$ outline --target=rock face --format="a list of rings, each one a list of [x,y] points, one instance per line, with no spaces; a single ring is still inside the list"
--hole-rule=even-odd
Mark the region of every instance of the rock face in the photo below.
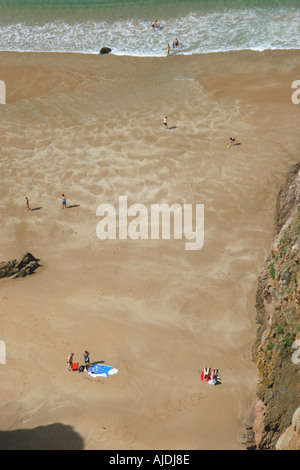
[[[5,261],[0,263],[0,278],[12,277],[15,278],[24,277],[28,275],[33,274],[40,265],[39,260],[34,257],[31,253],[26,253],[21,259],[17,260],[16,259],[9,261]]]
[[[298,407],[292,418],[292,423],[290,427],[283,433],[279,439],[276,444],[276,450],[300,450],[300,407]]]
[[[291,168],[279,193],[276,206],[275,225],[274,236],[270,251],[259,276],[256,300],[257,337],[253,350],[253,358],[256,362],[258,371],[258,387],[257,394],[258,400],[254,406],[246,424],[246,431],[243,437],[243,443],[247,449],[267,450],[284,449],[295,449],[300,450],[300,413],[299,409],[300,401],[300,163]]]
[[[100,54],[106,54],[111,52],[111,49],[108,47],[102,47],[100,51]]]

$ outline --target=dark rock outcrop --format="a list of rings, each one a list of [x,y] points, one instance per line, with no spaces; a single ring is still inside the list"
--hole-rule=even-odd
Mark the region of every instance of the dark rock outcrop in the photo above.
[[[291,168],[277,198],[275,219],[274,236],[268,257],[265,262],[259,277],[256,298],[257,337],[253,349],[253,359],[257,365],[259,383],[257,393],[258,399],[246,424],[246,430],[242,438],[242,442],[247,449],[269,450],[282,449],[295,449],[300,450],[300,413],[296,411],[300,404],[300,349],[297,355],[297,349],[300,345],[300,163]]]
[[[4,278],[11,277],[15,278],[24,277],[33,274],[40,265],[39,262],[40,260],[36,258],[30,253],[26,253],[18,260],[16,259],[8,261],[4,261],[0,263],[0,278]]]
[[[108,47],[102,47],[100,51],[100,54],[107,54],[111,52],[111,49]]]

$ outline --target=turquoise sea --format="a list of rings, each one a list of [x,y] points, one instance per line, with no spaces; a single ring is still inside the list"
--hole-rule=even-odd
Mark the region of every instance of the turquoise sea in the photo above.
[[[0,51],[40,51],[73,52],[98,54],[102,46],[111,47],[113,54],[137,56],[164,56],[168,42],[172,48],[173,39],[178,38],[180,46],[176,53],[189,54],[250,49],[261,51],[269,49],[300,49],[300,0],[175,0],[171,1],[153,0],[0,0]],[[156,19],[163,29],[156,31],[151,28],[151,22]]]

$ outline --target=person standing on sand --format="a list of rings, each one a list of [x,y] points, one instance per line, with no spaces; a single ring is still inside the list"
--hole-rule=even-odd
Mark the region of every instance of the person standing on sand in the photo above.
[[[66,198],[64,194],[62,194],[62,209],[65,209],[66,207]]]
[[[88,366],[90,362],[89,356],[89,352],[85,350],[83,354],[83,355],[85,366]]]
[[[163,122],[165,130],[166,129],[168,129],[167,120],[167,116],[165,116]]]
[[[28,197],[25,197],[25,212],[27,211],[31,211],[31,209],[29,205],[29,201]]]
[[[74,353],[72,353],[68,356],[67,365],[68,363],[67,369],[68,371],[72,371],[73,363],[73,359]]]

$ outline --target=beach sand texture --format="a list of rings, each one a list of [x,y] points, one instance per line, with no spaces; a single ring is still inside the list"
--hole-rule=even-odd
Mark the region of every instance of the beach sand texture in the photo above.
[[[239,438],[247,414],[255,398],[256,368],[251,359],[251,349],[255,336],[255,294],[258,274],[271,240],[276,196],[288,167],[299,160],[299,107],[291,102],[291,82],[300,78],[299,51],[244,52],[158,58],[138,58],[68,54],[0,53],[0,79],[6,82],[6,105],[1,106],[0,260],[16,258],[28,251],[41,260],[42,267],[33,275],[23,279],[5,279],[0,282],[0,338],[6,343],[6,364],[1,366],[0,411],[1,415],[0,448],[158,449],[241,449]],[[128,204],[176,203],[205,204],[205,238],[203,250],[185,251],[184,240],[99,240],[96,235],[96,207],[103,202],[117,205],[120,194],[128,197]],[[84,349],[90,350],[91,361],[103,361],[119,370],[115,376],[93,379],[85,373],[66,372],[67,355],[74,351],[74,360],[81,362]],[[200,381],[200,373],[204,366],[219,368],[222,384],[214,387]],[[61,210],[61,193],[66,193],[69,209]],[[29,198],[32,212],[24,212],[25,195]],[[163,129],[163,118],[166,114],[170,130]],[[239,144],[227,149],[230,136]]]

